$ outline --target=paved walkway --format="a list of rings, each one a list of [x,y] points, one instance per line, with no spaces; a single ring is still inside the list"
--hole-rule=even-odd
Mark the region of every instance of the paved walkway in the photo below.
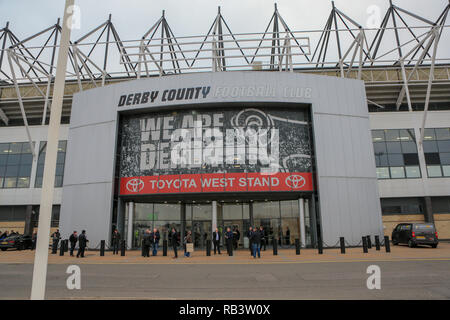
[[[146,258],[142,257],[140,250],[127,251],[126,256],[114,255],[108,250],[102,258],[98,251],[87,251],[84,258],[70,257],[67,252],[62,258],[59,254],[49,254],[49,264],[91,264],[265,264],[339,262],[389,261],[404,261],[415,260],[419,261],[428,260],[450,260],[450,243],[440,243],[437,249],[425,247],[410,248],[406,246],[391,246],[391,253],[386,253],[383,246],[379,252],[374,247],[366,254],[362,252],[362,248],[346,248],[346,254],[341,254],[339,249],[324,249],[324,253],[320,255],[316,249],[302,249],[300,255],[295,255],[295,249],[282,249],[278,250],[278,255],[274,256],[272,250],[262,251],[261,259],[251,257],[248,250],[241,250],[235,251],[233,256],[229,256],[225,253],[218,255],[206,256],[206,251],[197,251],[189,258],[185,258],[182,251],[179,251],[179,259],[172,259],[173,254],[172,250],[168,250],[168,256],[162,256],[162,250],[158,251],[158,256]],[[10,250],[4,252],[0,250],[0,264],[9,264],[13,263],[26,264],[32,264],[34,261],[34,251],[27,250],[23,251],[16,251]]]

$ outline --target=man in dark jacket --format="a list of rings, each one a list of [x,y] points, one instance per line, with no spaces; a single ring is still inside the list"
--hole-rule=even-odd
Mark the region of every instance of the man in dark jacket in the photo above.
[[[152,255],[155,256],[157,255],[158,247],[159,247],[160,235],[159,231],[155,228],[154,227],[152,234],[151,232],[150,236],[152,240],[152,244],[153,248]]]
[[[218,252],[218,254],[221,254],[220,249],[220,242],[221,236],[218,228],[215,228],[215,231],[213,233],[213,238],[214,254],[216,254],[216,249]]]
[[[260,250],[261,238],[261,234],[255,227],[255,232],[252,233],[251,244],[252,242],[253,253],[253,257],[256,258],[256,253],[258,253],[258,258],[260,258]]]
[[[232,249],[233,251],[233,233],[230,228],[231,227],[227,227],[227,230],[225,234],[225,238],[227,247],[227,251],[230,257],[231,256],[233,255]]]
[[[178,242],[178,234],[175,228],[173,226],[171,233],[171,243],[174,253],[174,257],[172,258],[178,258],[177,252]]]
[[[261,248],[264,247],[264,249],[262,250],[266,251],[266,238],[265,231],[263,227],[264,226],[260,226],[259,230],[261,238]]]
[[[60,238],[59,228],[57,231],[52,234],[52,242],[53,240],[52,247],[52,254],[56,254]]]
[[[152,240],[149,229],[147,229],[144,234],[143,237],[143,242],[142,240],[143,246],[143,255],[144,257],[148,257],[150,256],[149,252]]]
[[[119,249],[120,245],[121,236],[117,229],[115,229],[112,235],[112,239],[113,255],[117,254],[119,253]]]
[[[78,236],[77,231],[73,231],[73,232],[69,238],[70,246],[70,256],[73,256],[73,254],[76,244],[78,240]]]
[[[82,232],[80,236],[78,237],[79,247],[77,255],[77,257],[78,259],[81,255],[82,259],[84,257],[85,249],[87,245],[88,240],[86,236],[86,231],[84,230],[82,230]]]
[[[251,255],[253,255],[252,243],[251,241],[253,232],[253,228],[251,225],[248,230],[246,235],[249,240],[249,250]]]

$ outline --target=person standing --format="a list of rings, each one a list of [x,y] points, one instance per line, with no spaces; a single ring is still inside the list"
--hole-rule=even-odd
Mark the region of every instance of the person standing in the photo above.
[[[78,236],[77,231],[73,231],[69,238],[70,246],[70,256],[74,257],[73,256],[73,254],[77,241],[78,243]]]
[[[253,232],[253,228],[254,227],[250,226],[248,231],[247,233],[247,237],[249,240],[249,250],[251,255],[253,255],[252,243],[251,241]]]
[[[157,255],[158,247],[159,249],[160,234],[156,227],[155,229],[154,227],[153,231],[150,236],[151,236],[152,242],[152,255],[155,256]]]
[[[286,228],[286,245],[288,245],[289,247],[290,243],[290,230],[288,226]]]
[[[142,243],[143,247],[143,257],[148,257],[150,256],[149,253],[150,248],[152,239],[151,240],[150,230],[148,229],[146,229],[144,234],[143,237]]]
[[[221,236],[218,228],[215,228],[215,231],[213,233],[213,240],[214,250],[214,254],[216,254],[216,248],[217,250],[219,255],[221,254],[220,249],[220,242]]]
[[[87,244],[89,241],[86,236],[86,231],[84,230],[82,230],[82,232],[78,238],[79,246],[79,248],[77,254],[77,258],[79,258],[81,256],[83,259],[85,251]]]
[[[53,233],[51,237],[52,237],[52,242],[53,240],[52,247],[52,254],[56,254],[60,238],[59,228],[58,230],[57,228],[56,232]]]
[[[263,226],[260,226],[259,230],[261,239],[261,248],[264,247],[264,249],[262,250],[266,251],[266,237],[265,232]]]
[[[227,247],[227,251],[230,257],[231,256],[233,255],[232,251],[233,249],[232,245],[233,237],[233,232],[232,232],[230,227],[227,227],[227,230],[225,234],[225,238]]]
[[[261,234],[255,227],[255,232],[252,233],[252,243],[253,253],[253,257],[256,258],[256,253],[258,253],[258,258],[260,258],[260,250],[261,238]]]
[[[187,233],[187,234],[184,239],[184,256],[186,257],[190,257],[190,252],[187,251],[187,244],[191,244],[192,242],[192,234],[190,230]]]
[[[178,258],[177,250],[178,242],[178,234],[175,228],[173,226],[171,233],[171,243],[174,253],[174,259]]]
[[[32,245],[31,250],[35,250],[36,249],[37,237],[37,232],[34,232],[32,236]]]
[[[115,229],[112,235],[112,239],[113,255],[118,254],[119,252],[120,242],[121,236],[117,229]]]

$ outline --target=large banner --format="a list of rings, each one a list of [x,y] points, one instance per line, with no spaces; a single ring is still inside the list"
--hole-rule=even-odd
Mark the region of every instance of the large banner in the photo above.
[[[127,116],[122,117],[120,132],[120,195],[144,194],[220,192],[277,191],[313,191],[311,171],[311,148],[308,115],[307,111],[301,108],[249,108],[214,110],[194,110]]]

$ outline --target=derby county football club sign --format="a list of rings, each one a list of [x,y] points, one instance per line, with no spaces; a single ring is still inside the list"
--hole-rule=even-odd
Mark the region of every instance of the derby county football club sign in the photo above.
[[[224,192],[291,191],[313,191],[311,171],[311,144],[307,113],[304,109],[278,108],[262,108],[230,109],[221,110],[164,112],[141,115],[125,116],[121,119],[120,172],[120,194],[125,195],[181,193]]]

